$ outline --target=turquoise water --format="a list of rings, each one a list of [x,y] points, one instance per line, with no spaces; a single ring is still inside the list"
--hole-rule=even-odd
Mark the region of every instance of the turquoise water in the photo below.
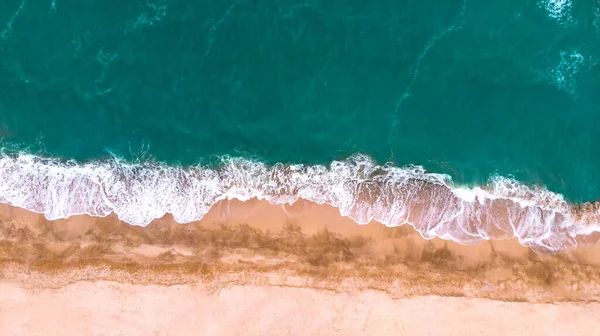
[[[3,180],[1,200],[59,218],[76,213],[106,214],[119,208],[107,185],[116,181],[138,181],[145,197],[173,189],[183,201],[198,196],[202,205],[189,205],[181,220],[193,219],[220,197],[266,197],[285,188],[286,200],[299,196],[311,198],[298,183],[272,173],[260,183],[278,185],[267,191],[249,182],[276,164],[303,164],[302,173],[325,179],[311,182],[322,193],[327,184],[347,186],[348,179],[384,184],[411,170],[410,181],[419,180],[466,190],[450,192],[444,199],[464,210],[482,188],[486,195],[512,199],[528,211],[514,220],[550,229],[557,219],[569,222],[571,209],[564,202],[598,201],[600,195],[600,3],[595,0],[479,0],[343,1],[339,0],[285,1],[221,0],[217,1],[10,0],[0,3],[0,133],[5,154],[0,170]],[[232,160],[222,158],[246,158],[264,170],[242,169],[244,179],[222,185]],[[384,201],[379,191],[366,197],[372,205],[386,203],[390,225],[409,218],[389,198]],[[213,181],[211,196],[204,200],[189,184],[200,177]],[[356,220],[369,210],[341,206],[338,195],[317,201],[334,204]],[[162,208],[138,224],[175,209],[168,201],[145,200],[138,207],[161,204]],[[340,181],[312,172],[313,167],[344,175]],[[349,176],[330,167],[333,161],[351,167]],[[131,206],[118,215],[136,223],[131,214],[140,209]],[[163,169],[172,169],[177,183],[166,182]],[[92,195],[107,200],[102,211]],[[182,178],[199,166],[207,170]],[[381,170],[387,173],[387,181],[377,180]],[[371,175],[363,176],[364,166],[374,169]],[[221,169],[221,176],[202,176]],[[524,202],[534,202],[530,215]],[[50,160],[31,159],[25,152]],[[77,184],[84,174],[89,184]],[[424,186],[415,193],[429,193]]]

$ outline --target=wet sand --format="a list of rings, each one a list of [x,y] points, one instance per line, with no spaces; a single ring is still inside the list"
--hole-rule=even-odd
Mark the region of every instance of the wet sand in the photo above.
[[[0,204],[0,330],[9,335],[109,335],[264,334],[265,329],[274,334],[453,334],[561,334],[569,331],[591,336],[600,326],[600,247],[587,246],[559,255],[537,254],[513,240],[489,241],[470,247],[438,239],[425,240],[409,226],[389,228],[375,222],[362,226],[340,216],[336,209],[303,201],[290,206],[276,206],[254,200],[248,202],[226,201],[218,203],[202,221],[178,225],[169,214],[145,227],[131,226],[112,216],[104,218],[77,216],[64,220],[48,221],[42,215]]]

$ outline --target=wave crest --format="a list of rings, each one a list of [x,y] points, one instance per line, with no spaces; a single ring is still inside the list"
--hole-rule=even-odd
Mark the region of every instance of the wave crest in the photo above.
[[[184,223],[201,219],[216,202],[225,199],[237,199],[244,201],[254,198],[262,199],[274,204],[292,203],[300,198],[320,204],[328,204],[339,209],[341,215],[349,217],[361,225],[374,219],[388,226],[411,225],[426,239],[437,237],[467,244],[489,239],[504,239],[516,237],[523,245],[552,252],[575,249],[577,236],[588,235],[599,231],[600,209],[597,205],[575,206],[568,204],[562,196],[537,186],[528,186],[506,177],[495,176],[484,186],[470,188],[453,186],[450,175],[428,173],[420,166],[395,167],[390,165],[378,165],[366,156],[357,155],[343,161],[333,161],[329,167],[318,165],[268,165],[246,159],[225,157],[217,168],[195,166],[187,168],[157,164],[128,164],[117,161],[92,162],[81,164],[21,154],[0,156],[0,202],[41,213],[51,220],[82,214],[106,216],[113,212],[123,221],[136,225],[146,225],[170,212],[176,221]]]

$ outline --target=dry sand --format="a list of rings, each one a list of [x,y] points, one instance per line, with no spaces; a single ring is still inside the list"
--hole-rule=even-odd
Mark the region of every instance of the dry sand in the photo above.
[[[581,335],[595,335],[600,328],[600,248],[588,247],[560,255],[539,255],[513,241],[492,241],[473,246],[464,246],[440,240],[426,241],[410,227],[388,228],[376,222],[361,226],[342,216],[333,208],[302,201],[290,206],[276,206],[254,200],[248,202],[226,201],[217,204],[202,221],[181,225],[167,215],[145,227],[130,226],[112,215],[106,218],[77,216],[64,220],[48,221],[41,215],[0,204],[0,335],[227,335],[298,334],[377,335],[478,334],[557,335],[569,332]]]
[[[14,286],[0,285],[0,291],[4,293],[0,322],[4,335],[249,335],[480,335],[484,333],[492,335],[596,335],[600,324],[600,304],[589,305],[566,303],[558,305],[517,303],[478,299],[426,296],[394,300],[384,293],[370,290],[353,293],[336,293],[306,288],[293,288],[245,285],[225,288],[216,293],[209,293],[202,286],[185,285],[165,286],[124,284],[103,281],[77,283],[55,290],[41,290],[34,294]]]

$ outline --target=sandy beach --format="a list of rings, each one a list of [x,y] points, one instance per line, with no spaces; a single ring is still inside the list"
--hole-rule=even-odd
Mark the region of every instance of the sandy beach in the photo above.
[[[590,305],[567,303],[557,305],[520,303],[448,297],[426,296],[394,300],[384,293],[368,289],[355,293],[338,293],[307,288],[237,285],[211,293],[201,286],[185,285],[166,286],[125,284],[114,282],[101,281],[76,283],[56,290],[42,290],[32,294],[28,291],[6,284],[1,285],[3,308],[0,322],[5,335],[265,335],[480,335],[484,332],[489,335],[557,335],[561,334],[594,335],[600,325],[599,313],[600,305],[594,303]]]
[[[361,225],[341,216],[335,208],[302,201],[292,205],[274,206],[262,201],[252,200],[247,202],[225,201],[218,203],[201,221],[185,224],[176,223],[169,214],[145,227],[128,225],[114,216],[103,218],[76,216],[64,220],[48,221],[42,215],[6,205],[0,207],[0,335],[217,335],[302,334],[351,335],[372,334],[387,335],[468,334],[557,335],[572,332],[581,335],[593,335],[600,326],[600,249],[580,243],[580,249],[558,255],[538,254],[512,240],[490,241],[469,247],[437,239],[425,240],[409,226],[389,228],[376,222]]]
[[[355,336],[472,336],[600,336],[600,0],[481,0],[411,1],[291,0],[269,1],[231,0],[82,0],[0,0],[0,336]]]

